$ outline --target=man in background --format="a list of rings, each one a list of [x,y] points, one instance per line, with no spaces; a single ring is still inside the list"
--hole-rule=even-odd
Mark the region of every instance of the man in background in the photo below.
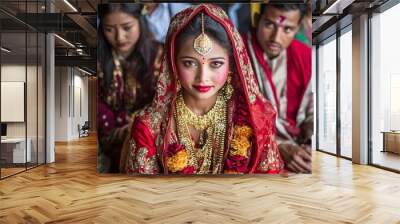
[[[191,6],[191,3],[146,3],[145,5],[143,14],[145,14],[145,17],[149,26],[150,31],[153,33],[155,39],[161,43],[165,44],[165,37],[166,37],[171,18],[176,14],[181,11]]]
[[[311,48],[297,40],[295,40],[295,36],[301,26],[303,18],[307,10],[306,4],[270,4],[261,4],[260,13],[255,15],[255,28],[244,36],[244,40],[256,74],[260,90],[264,95],[273,105],[277,112],[277,119],[276,126],[278,147],[287,169],[293,172],[300,173],[311,173],[311,139],[313,132],[313,98],[311,90],[311,66],[312,60],[311,56],[312,52]]]

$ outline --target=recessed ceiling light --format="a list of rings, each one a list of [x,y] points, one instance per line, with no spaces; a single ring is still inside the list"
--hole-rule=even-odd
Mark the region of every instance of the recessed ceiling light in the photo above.
[[[79,66],[78,69],[79,70],[84,73],[90,76],[93,74],[85,70],[80,68]]]
[[[64,1],[74,12],[78,12],[78,11],[68,0],[64,0]]]
[[[73,48],[75,48],[75,45],[74,45],[65,39],[60,36],[56,34],[53,35],[68,45]]]
[[[10,53],[12,51],[4,47],[1,47],[1,49],[0,47],[1,51],[3,51],[7,53]]]

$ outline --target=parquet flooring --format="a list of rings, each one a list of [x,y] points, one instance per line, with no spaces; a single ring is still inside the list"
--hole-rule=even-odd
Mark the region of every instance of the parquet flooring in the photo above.
[[[375,149],[373,156],[373,163],[376,164],[394,169],[399,170],[400,170],[400,154],[393,153],[389,152],[382,152],[378,150]]]
[[[1,168],[1,177],[6,177],[11,175],[25,170],[25,167],[21,168],[23,167],[19,168],[3,168],[5,167]]]
[[[96,173],[96,141],[94,136],[79,141],[56,145],[56,163],[42,166],[18,175],[0,181],[0,223],[374,223],[400,223],[400,175],[368,166],[354,165],[349,161],[318,152],[313,153],[313,175],[269,176],[171,177],[128,177],[124,175],[100,175]]]

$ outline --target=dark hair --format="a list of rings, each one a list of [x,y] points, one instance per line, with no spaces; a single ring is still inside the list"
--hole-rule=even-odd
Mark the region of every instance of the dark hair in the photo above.
[[[272,7],[282,11],[286,11],[299,10],[300,14],[300,18],[299,23],[301,22],[307,12],[308,8],[307,4],[303,3],[270,3],[266,4],[261,4],[260,15],[263,15],[265,12],[267,7]]]
[[[210,37],[214,40],[217,41],[220,46],[226,50],[229,56],[231,69],[232,67],[233,57],[231,41],[230,41],[226,31],[222,25],[204,13],[204,32]],[[201,34],[202,30],[202,23],[201,14],[199,14],[189,22],[185,28],[179,33],[175,41],[177,44],[176,48],[181,47],[179,46],[190,37],[196,37]]]
[[[140,31],[140,35],[135,47],[135,48],[122,64],[125,75],[133,75],[134,77],[139,83],[142,88],[138,100],[140,99],[148,101],[147,98],[151,100],[154,94],[154,75],[152,74],[151,65],[153,59],[156,53],[155,43],[149,30],[145,18],[141,15],[142,5],[130,3],[113,3],[109,4],[103,4],[98,6],[98,16],[99,20],[98,29],[98,55],[97,59],[100,64],[104,76],[103,77],[105,88],[111,85],[111,82],[113,78],[113,74],[114,66],[112,54],[112,47],[106,39],[103,30],[104,17],[113,12],[123,12],[133,16],[134,17],[139,20]],[[140,104],[144,104],[139,102],[138,102]]]

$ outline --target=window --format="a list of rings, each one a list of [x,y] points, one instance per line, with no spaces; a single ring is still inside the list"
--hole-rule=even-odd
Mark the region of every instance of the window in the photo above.
[[[45,48],[46,41],[45,34],[36,29],[26,25],[7,14],[0,12],[0,17],[11,22],[2,24],[0,31],[0,43],[1,47],[0,68],[0,77],[2,98],[6,96],[14,95],[16,99],[14,103],[18,111],[12,110],[3,103],[0,106],[1,114],[16,115],[17,119],[8,120],[3,116],[1,120],[2,125],[7,125],[7,132],[3,137],[0,147],[0,177],[1,179],[37,166],[45,162],[45,64],[46,55]],[[20,16],[27,15],[23,13],[39,13],[43,11],[42,6],[46,1],[22,2],[21,0],[18,4]],[[11,1],[2,3],[2,6],[8,6],[15,9],[16,4]]]
[[[351,25],[345,29],[340,37],[340,145],[340,154],[345,157],[352,158],[352,34]]]
[[[318,149],[332,153],[336,153],[336,75],[336,36],[333,36],[324,43],[319,46],[318,51],[318,121]]]
[[[398,57],[400,50],[400,46],[398,42],[400,34],[396,28],[400,19],[400,5],[397,5],[381,13],[374,15],[371,19],[372,42],[371,51],[372,68],[371,75],[371,119],[372,123],[371,127],[372,147],[372,163],[378,165],[393,169],[400,170],[400,155],[385,147],[384,142],[394,144],[394,148],[400,150],[400,132],[392,140],[384,141],[384,131],[392,135],[391,131],[400,131],[400,65]]]

